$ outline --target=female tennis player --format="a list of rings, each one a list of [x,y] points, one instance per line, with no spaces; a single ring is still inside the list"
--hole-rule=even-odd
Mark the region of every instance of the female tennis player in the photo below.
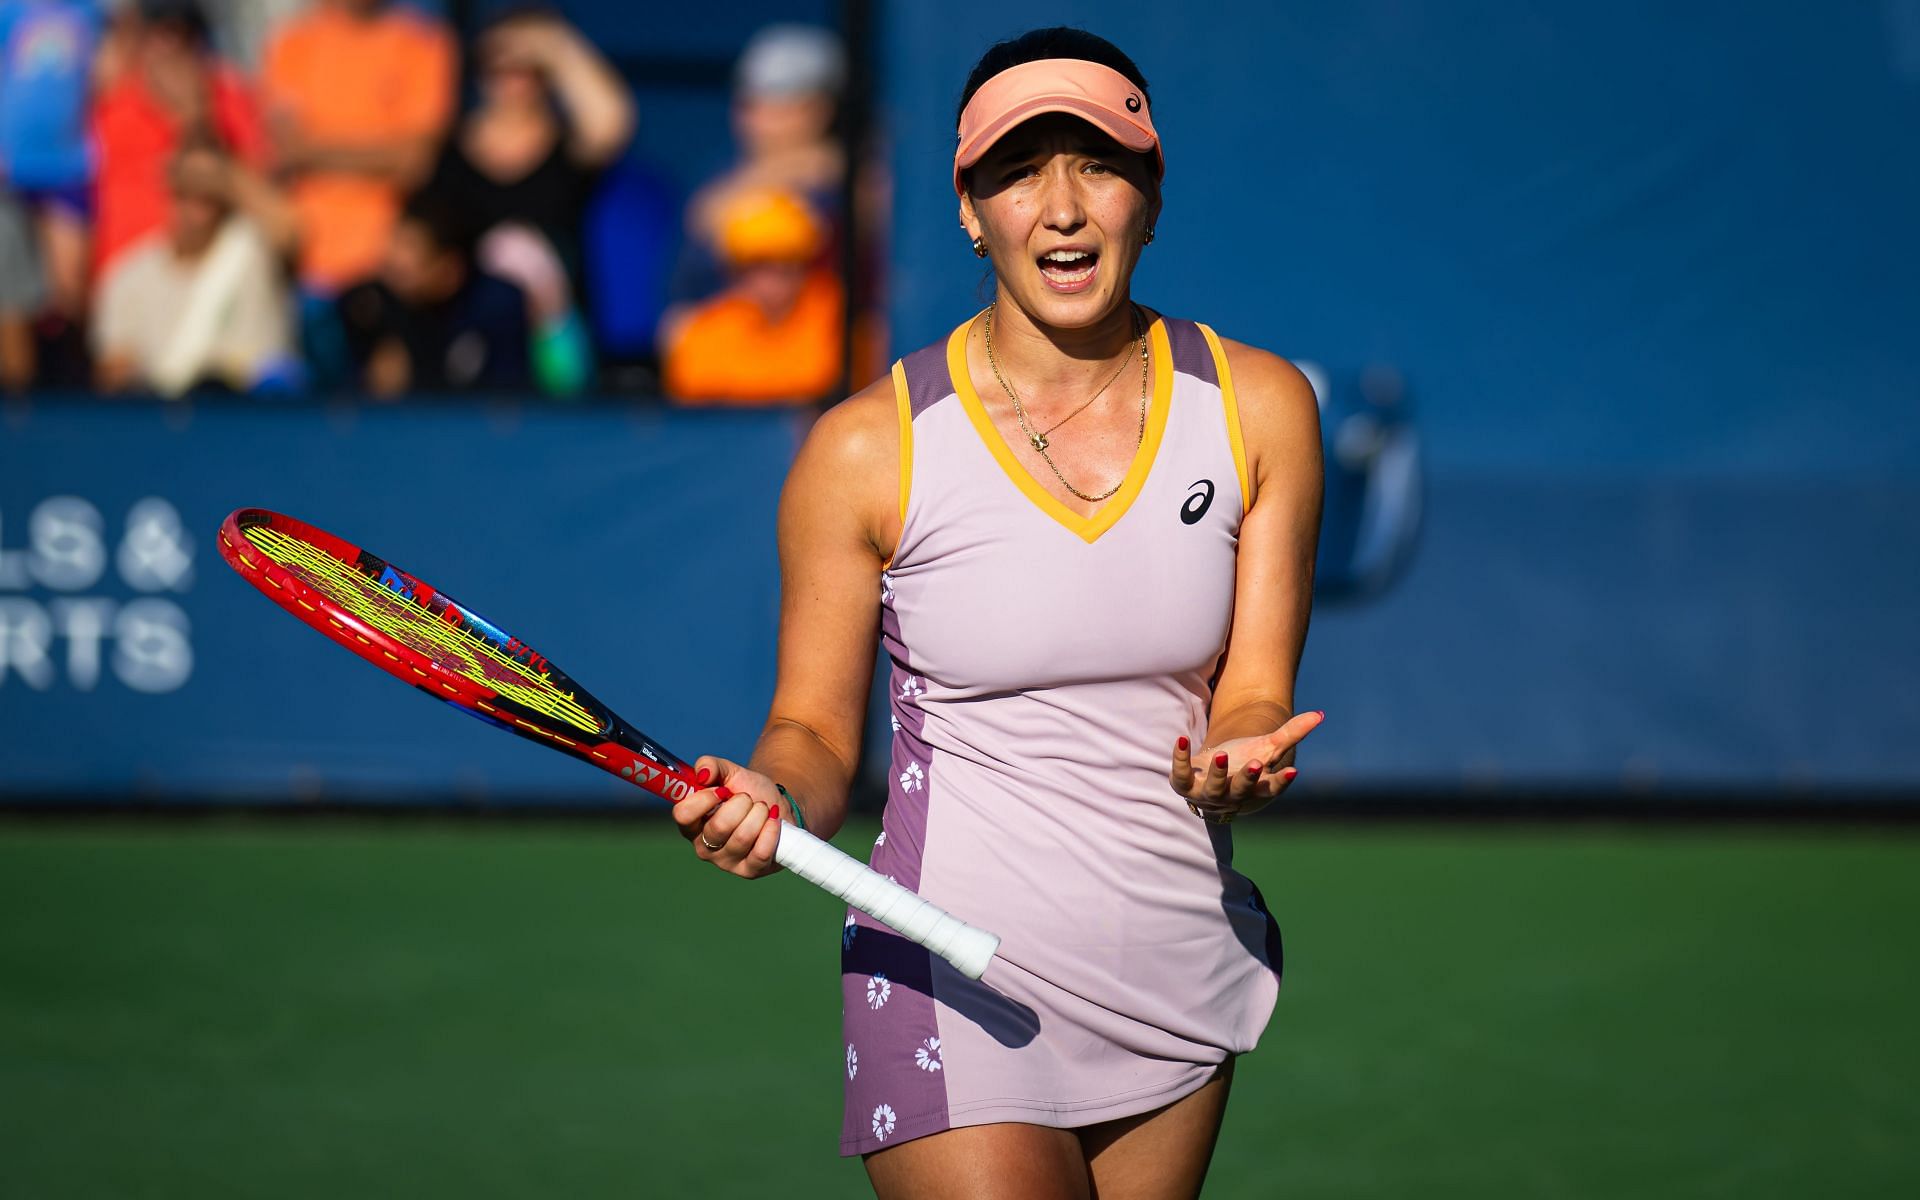
[[[779,512],[783,591],[776,698],[750,764],[699,758],[701,789],[673,810],[698,857],[745,878],[769,873],[782,820],[829,834],[841,825],[858,752],[876,631],[891,660],[891,792],[871,864],[960,917],[1002,935],[1001,955],[978,983],[855,912],[844,929],[845,1154],[861,1154],[880,1197],[1177,1197],[1197,1194],[1220,1126],[1235,1056],[1254,1047],[1276,1001],[1281,942],[1256,888],[1231,867],[1230,820],[1271,802],[1294,778],[1293,751],[1323,715],[1294,712],[1293,687],[1308,621],[1321,485],[1318,416],[1309,383],[1285,360],[1135,304],[1129,281],[1160,213],[1163,158],[1141,71],[1112,44],[1079,30],[1048,29],[991,47],[964,88],[953,171],[962,228],[995,275],[992,304],[821,419],[795,463]]]

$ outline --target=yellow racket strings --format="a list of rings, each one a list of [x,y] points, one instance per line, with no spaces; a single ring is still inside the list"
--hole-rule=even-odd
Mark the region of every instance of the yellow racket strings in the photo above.
[[[437,667],[485,686],[509,701],[590,733],[601,732],[601,722],[545,676],[500,651],[490,641],[429,611],[424,607],[392,591],[347,564],[301,540],[264,525],[243,530],[246,537],[267,556],[346,611],[401,644],[431,659]]]

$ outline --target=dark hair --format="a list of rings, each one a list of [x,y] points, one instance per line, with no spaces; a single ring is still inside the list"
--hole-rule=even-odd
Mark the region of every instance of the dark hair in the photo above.
[[[210,27],[204,12],[196,0],[141,0],[138,11],[143,20],[151,26],[169,28],[177,33],[192,45],[203,50],[211,46]]]
[[[404,205],[400,219],[421,228],[438,251],[457,255],[463,262],[472,263],[481,231],[467,211],[436,190],[430,188],[413,194]]]
[[[1150,107],[1151,99],[1146,79],[1132,59],[1111,42],[1083,29],[1063,25],[1035,30],[992,45],[981,57],[968,77],[956,108],[955,125],[957,129],[966,106],[984,83],[1001,72],[1018,65],[1053,58],[1074,59],[1095,62],[1119,72],[1137,87],[1144,102]]]
[[[533,18],[566,21],[561,6],[551,0],[493,0],[478,6],[477,32],[485,33],[505,23]]]

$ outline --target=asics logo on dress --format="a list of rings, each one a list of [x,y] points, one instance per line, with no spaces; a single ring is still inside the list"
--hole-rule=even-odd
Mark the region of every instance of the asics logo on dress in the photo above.
[[[1189,494],[1180,511],[1180,518],[1186,525],[1193,525],[1199,522],[1209,509],[1215,494],[1215,484],[1209,479],[1203,479],[1190,486]]]

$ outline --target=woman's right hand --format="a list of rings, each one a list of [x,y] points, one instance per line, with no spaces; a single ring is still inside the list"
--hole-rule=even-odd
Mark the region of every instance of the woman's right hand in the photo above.
[[[780,834],[781,806],[778,788],[769,777],[716,756],[703,756],[695,761],[697,790],[673,806],[673,820],[699,858],[742,878],[758,878],[779,870],[773,858]]]

